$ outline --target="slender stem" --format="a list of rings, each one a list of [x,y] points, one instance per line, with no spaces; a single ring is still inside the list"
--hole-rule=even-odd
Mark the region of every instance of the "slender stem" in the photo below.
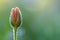
[[[13,28],[13,40],[17,40],[16,37],[16,33],[17,29],[15,28]]]

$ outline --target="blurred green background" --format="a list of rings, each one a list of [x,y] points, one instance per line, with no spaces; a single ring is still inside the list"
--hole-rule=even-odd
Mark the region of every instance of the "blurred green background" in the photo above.
[[[16,6],[19,7],[23,16],[23,22],[22,26],[18,28],[17,33],[17,39],[20,40],[60,40],[60,0],[0,0],[0,40],[13,40],[13,31],[11,30],[14,30],[10,27],[9,23],[9,19],[11,8],[15,8]]]

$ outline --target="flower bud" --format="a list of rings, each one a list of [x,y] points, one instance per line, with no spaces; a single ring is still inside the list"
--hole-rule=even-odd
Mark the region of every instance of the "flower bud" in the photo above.
[[[22,15],[20,10],[17,6],[16,8],[13,8],[12,7],[10,16],[9,21],[11,26],[16,28],[20,26],[21,26],[22,22]]]

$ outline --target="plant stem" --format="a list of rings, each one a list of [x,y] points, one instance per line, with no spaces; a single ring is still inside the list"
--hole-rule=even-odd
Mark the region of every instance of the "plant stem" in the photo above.
[[[17,29],[15,28],[13,28],[13,40],[17,40],[16,37],[16,33]]]

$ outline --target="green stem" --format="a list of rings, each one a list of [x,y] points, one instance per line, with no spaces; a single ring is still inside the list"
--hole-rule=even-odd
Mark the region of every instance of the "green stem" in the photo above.
[[[15,28],[13,28],[13,40],[17,40],[16,37],[16,33],[17,29]]]

